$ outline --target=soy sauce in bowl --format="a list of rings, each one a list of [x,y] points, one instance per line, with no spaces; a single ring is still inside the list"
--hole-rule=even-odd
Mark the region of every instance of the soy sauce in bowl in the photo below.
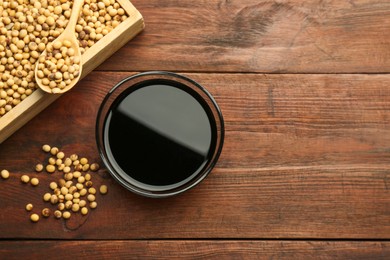
[[[207,91],[192,80],[176,74],[164,72],[150,72],[136,75],[121,82],[110,92],[103,103],[98,115],[97,132],[97,140],[101,156],[111,174],[123,185],[130,190],[139,194],[151,197],[166,197],[180,193],[192,187],[202,180],[211,170],[215,164],[221,151],[223,142],[223,122],[222,115],[215,101]]]

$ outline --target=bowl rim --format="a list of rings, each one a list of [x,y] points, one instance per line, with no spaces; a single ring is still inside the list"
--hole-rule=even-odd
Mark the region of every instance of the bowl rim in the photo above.
[[[95,128],[95,138],[99,154],[110,175],[119,183],[128,190],[136,194],[153,198],[164,198],[180,194],[194,187],[207,177],[217,163],[222,152],[225,136],[225,124],[221,109],[214,98],[207,89],[192,79],[186,76],[172,72],[166,71],[147,71],[128,76],[117,83],[108,91],[101,103],[97,114]],[[159,76],[172,77],[174,82],[174,78],[178,78],[191,84],[201,91],[210,99],[211,103],[205,102],[210,110],[216,112],[217,120],[213,112],[211,120],[214,121],[217,128],[217,139],[219,139],[216,144],[213,152],[212,153],[214,156],[209,163],[209,165],[196,175],[180,186],[170,189],[156,192],[139,187],[124,180],[120,173],[117,172],[111,165],[110,161],[105,154],[105,145],[103,140],[99,134],[106,124],[107,112],[103,115],[103,109],[111,96],[119,87],[128,82],[137,78],[152,76]],[[121,93],[134,86],[134,84],[130,84],[127,88],[119,93]],[[104,115],[103,123],[101,124],[100,118]],[[141,82],[148,80],[147,78]],[[119,94],[114,100],[118,98]]]

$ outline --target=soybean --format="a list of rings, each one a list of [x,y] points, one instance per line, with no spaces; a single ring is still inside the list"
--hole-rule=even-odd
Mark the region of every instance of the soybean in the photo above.
[[[8,179],[10,175],[9,171],[4,169],[4,170],[1,171],[1,177],[4,179]]]
[[[62,217],[62,212],[60,210],[56,210],[55,212],[54,210],[54,217],[58,219]]]
[[[21,181],[24,183],[28,183],[30,181],[30,177],[27,175],[22,175],[21,177]]]
[[[100,193],[103,195],[107,194],[108,190],[107,186],[105,185],[101,185],[99,189]]]
[[[39,179],[34,177],[34,179],[33,177],[30,181],[31,185],[36,186],[39,184]]]
[[[33,208],[33,204],[29,203],[30,204],[27,204],[25,208],[27,211],[31,211]]]
[[[41,213],[42,213],[42,216],[47,217],[45,218],[49,217],[51,212],[49,208],[44,208]]]
[[[33,222],[38,222],[39,220],[39,215],[34,213],[34,215],[33,213],[30,217],[30,220]]]
[[[37,164],[35,167],[35,171],[38,172],[42,172],[43,168],[44,168],[42,164]]]
[[[66,211],[62,213],[62,217],[65,219],[69,219],[71,217],[71,213],[68,211]]]

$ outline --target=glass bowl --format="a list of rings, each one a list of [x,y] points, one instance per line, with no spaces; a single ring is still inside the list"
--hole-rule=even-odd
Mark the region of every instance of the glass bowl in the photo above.
[[[98,112],[96,126],[96,139],[99,152],[103,162],[114,179],[127,189],[137,194],[154,198],[162,198],[179,194],[193,187],[202,181],[211,171],[216,164],[222,150],[224,139],[224,122],[222,114],[215,100],[207,90],[190,78],[170,72],[152,71],[137,74],[124,79],[114,86],[105,97]]]

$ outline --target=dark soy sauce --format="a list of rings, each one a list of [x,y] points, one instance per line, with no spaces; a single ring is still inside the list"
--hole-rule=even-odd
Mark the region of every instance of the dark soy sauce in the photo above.
[[[158,191],[178,187],[199,173],[208,161],[215,147],[216,127],[210,111],[204,100],[194,91],[180,84],[164,80],[155,80],[132,87],[128,91],[121,94],[113,104],[105,122],[104,136],[108,157],[116,171],[128,181],[134,185]]]

